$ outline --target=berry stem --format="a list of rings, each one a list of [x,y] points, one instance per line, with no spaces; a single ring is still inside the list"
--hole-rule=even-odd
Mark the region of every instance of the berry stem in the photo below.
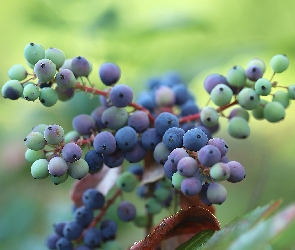
[[[179,121],[180,124],[194,120],[198,120],[200,117],[200,112],[192,115],[190,115],[186,116],[181,118]],[[226,105],[220,107],[215,110],[219,113],[220,113],[228,108],[237,104],[238,104],[238,100],[236,100]]]
[[[96,225],[102,218],[105,214],[108,209],[114,202],[117,198],[119,196],[120,196],[122,191],[119,189],[117,189],[113,196],[107,201],[106,205],[102,208],[100,212],[93,220],[89,226],[89,227],[93,227],[96,226]]]
[[[83,91],[86,92],[90,93],[94,95],[101,95],[107,97],[109,96],[109,92],[108,91],[104,91],[96,89],[92,87],[88,87],[80,84],[81,83],[77,83],[75,87],[75,88]],[[150,121],[152,125],[154,122],[154,118],[150,112],[145,108],[140,105],[133,102],[128,105],[132,107],[136,110],[140,110],[143,111],[147,113]]]
[[[86,228],[91,228],[96,226],[98,224],[105,214],[110,206],[113,204],[118,197],[119,196],[121,195],[122,191],[119,189],[118,188],[111,198],[107,201],[105,205],[97,215],[92,221],[88,227]],[[82,241],[84,233],[75,241],[78,243]]]
[[[108,97],[109,93],[105,91],[100,90],[93,88],[82,85],[79,83],[77,83],[75,87],[75,89],[79,89],[85,92],[91,93],[97,95],[101,95],[103,96]]]

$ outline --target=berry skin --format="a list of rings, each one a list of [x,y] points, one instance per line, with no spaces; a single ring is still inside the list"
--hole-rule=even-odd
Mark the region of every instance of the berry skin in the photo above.
[[[282,54],[277,54],[279,55],[276,55],[271,58],[270,65],[274,73],[281,73],[286,70],[289,66],[289,60],[287,56]]]
[[[13,80],[17,80],[21,81],[25,79],[27,77],[28,73],[24,66],[20,64],[16,64],[14,65],[8,70],[8,74],[9,78]]]
[[[77,144],[73,143],[66,143],[62,150],[62,155],[65,161],[69,162],[73,162],[81,158],[82,154],[82,150],[81,149]]]
[[[89,188],[91,189],[88,189],[83,193],[82,198],[83,203],[86,207],[95,210],[93,209],[98,209],[102,208],[105,202],[105,198],[104,195],[97,190],[93,188]]]
[[[136,178],[135,175],[128,171],[124,171],[126,172],[121,173],[117,180],[116,185],[119,188],[123,191],[126,192],[132,192],[135,188],[137,184],[138,183]]]
[[[37,151],[43,149],[45,147],[46,143],[46,142],[42,134],[38,132],[32,132],[24,139],[25,143],[25,144],[29,149]]]
[[[107,86],[110,86],[114,84],[120,79],[121,73],[119,66],[114,63],[109,62],[105,62],[100,66],[99,71],[98,73],[100,77],[102,82]]]
[[[19,98],[23,95],[23,89],[24,89],[20,81],[16,80],[8,80],[2,87],[1,92],[3,97],[6,98],[13,100],[17,100]]]
[[[110,99],[113,105],[119,108],[125,107],[129,105],[132,101],[133,97],[133,92],[131,88],[127,85],[121,84],[117,84],[111,89],[110,94]]]
[[[189,130],[184,134],[183,139],[183,145],[186,149],[194,151],[197,151],[207,144],[208,140],[207,136],[204,131],[198,128],[194,128]]]
[[[226,76],[226,79],[229,85],[236,87],[243,87],[245,85],[246,79],[246,74],[244,69],[240,66],[233,66],[228,72]]]
[[[278,122],[284,119],[286,114],[284,106],[280,103],[275,101],[271,102],[266,103],[266,104],[263,111],[264,118],[268,121],[273,123]]]
[[[210,94],[211,99],[216,105],[221,106],[227,105],[231,101],[233,94],[233,92],[230,87],[224,84],[217,84],[212,90]]]
[[[71,62],[71,69],[74,74],[76,77],[81,76],[89,77],[88,76],[91,71],[91,66],[87,59],[81,56],[76,56],[78,57],[73,58]]]
[[[45,82],[51,81],[54,77],[56,72],[56,66],[51,60],[47,59],[41,59],[36,63],[34,67],[34,71],[40,81]]]
[[[120,219],[124,222],[128,222],[134,220],[134,219],[136,216],[136,209],[134,205],[130,202],[126,201],[124,201],[120,203],[117,208],[117,214],[119,218]]]
[[[25,86],[23,90],[23,96],[26,100],[30,101],[34,101],[39,98],[40,94],[40,92],[39,87],[33,84],[29,84]]]
[[[250,135],[250,128],[246,120],[241,117],[233,117],[233,118],[229,120],[228,127],[227,132],[228,130],[229,135],[230,135],[235,138],[245,139],[246,138]]]
[[[24,49],[24,56],[28,63],[34,65],[40,60],[45,58],[45,52],[44,48],[40,45],[36,43],[32,43],[27,44],[25,48]]]
[[[190,178],[185,178],[181,183],[181,190],[185,195],[189,196],[193,196],[197,194],[201,191],[202,187],[202,183],[199,178],[193,177],[188,177]]]

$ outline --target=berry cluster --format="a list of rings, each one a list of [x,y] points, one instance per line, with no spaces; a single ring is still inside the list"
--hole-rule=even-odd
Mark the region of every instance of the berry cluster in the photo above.
[[[117,231],[117,224],[114,220],[104,219],[100,221],[99,225],[93,225],[93,221],[98,217],[104,212],[103,208],[105,203],[105,199],[104,195],[94,188],[86,189],[82,197],[83,205],[79,207],[74,208],[74,221],[56,223],[53,225],[54,233],[48,236],[47,241],[47,247],[50,249],[63,249],[72,250],[76,244],[76,250],[87,250],[103,246],[103,249],[121,249],[120,245],[115,239]]]
[[[101,246],[105,249],[119,249],[114,241],[117,228],[115,222],[103,219],[105,212],[118,196],[126,192],[136,192],[139,197],[144,200],[145,212],[148,216],[138,213],[134,204],[124,199],[119,204],[117,208],[118,218],[125,222],[133,221],[138,227],[152,228],[150,216],[159,213],[163,208],[168,207],[178,194],[195,197],[207,205],[224,203],[228,192],[220,181],[235,183],[245,179],[245,168],[238,162],[229,160],[227,156],[228,146],[222,138],[213,137],[214,133],[219,130],[219,117],[228,118],[228,133],[234,138],[247,138],[250,133],[249,120],[250,114],[256,119],[265,119],[270,122],[278,122],[285,118],[285,109],[289,106],[289,101],[295,99],[295,85],[284,87],[273,81],[274,74],[284,72],[289,66],[288,57],[279,54],[273,57],[270,62],[273,73],[270,79],[263,78],[267,65],[260,59],[252,59],[246,68],[239,66],[232,67],[225,76],[218,74],[211,74],[204,80],[204,87],[210,96],[210,100],[216,107],[207,105],[199,108],[192,93],[188,90],[187,85],[176,72],[170,72],[161,77],[148,79],[148,90],[139,94],[135,103],[133,90],[127,85],[118,83],[121,75],[120,68],[115,63],[107,62],[101,65],[98,71],[98,76],[107,89],[103,91],[95,88],[88,78],[93,66],[86,58],[79,56],[68,60],[60,49],[52,48],[45,50],[40,44],[30,43],[24,49],[25,60],[33,72],[29,74],[24,66],[18,64],[11,67],[8,72],[9,80],[2,87],[2,97],[14,100],[21,99],[38,102],[47,107],[53,106],[58,100],[66,101],[72,98],[76,92],[81,91],[99,96],[100,105],[89,114],[79,114],[72,119],[73,130],[66,133],[59,124],[40,124],[34,127],[25,139],[25,144],[28,148],[25,154],[26,160],[31,163],[31,174],[36,179],[43,179],[49,176],[54,184],[60,184],[70,177],[80,180],[90,175],[99,174],[104,167],[120,169],[121,174],[115,177],[115,196],[106,201],[106,197],[96,189],[87,189],[83,195],[83,205],[76,208],[74,215],[75,221],[55,225],[53,234],[48,239],[47,244],[50,249],[77,249],[90,249]],[[134,164],[124,169],[126,162]],[[279,87],[288,91],[273,90]],[[262,98],[268,95],[271,100]],[[152,168],[157,171],[151,175]],[[100,211],[95,215],[96,210]]]

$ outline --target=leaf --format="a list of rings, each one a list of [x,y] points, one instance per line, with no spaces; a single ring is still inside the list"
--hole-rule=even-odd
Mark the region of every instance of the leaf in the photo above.
[[[106,194],[109,190],[115,183],[118,176],[118,174],[121,170],[121,167],[114,168],[110,168],[105,165],[104,165],[100,172],[93,174],[88,174],[82,179],[75,182],[70,194],[70,196],[73,201],[78,208],[82,205],[83,205],[82,200],[82,196],[85,190],[91,188],[95,188],[96,186],[98,190],[99,190],[104,194]],[[105,187],[99,184],[102,183],[107,183],[108,181],[110,181],[109,182],[106,187]],[[110,180],[110,176],[112,176]]]
[[[177,248],[176,250],[187,250],[196,249],[201,246],[204,245],[205,242],[209,240],[214,233],[216,231],[208,229],[210,230],[204,230],[200,232],[194,236],[186,242]]]
[[[229,249],[231,250],[240,249],[238,250],[257,249],[262,249],[262,247],[268,246],[270,241],[283,232],[288,226],[292,222],[294,222],[295,216],[295,204],[292,204],[279,213],[265,221],[262,221],[253,228],[247,232],[241,235],[231,244]],[[293,238],[294,236],[294,230],[293,232]]]
[[[215,233],[207,242],[201,249],[228,249],[232,245],[234,241],[240,237],[245,235],[245,233],[258,226],[256,234],[261,233],[259,230],[265,230],[267,226],[258,222],[262,222],[266,219],[278,208],[282,201],[276,201],[262,207],[257,208],[251,212],[239,218],[239,217],[235,219],[221,230]],[[240,248],[232,248],[240,250],[241,245],[236,246]],[[251,240],[250,235],[247,239],[247,242]],[[247,249],[253,249],[252,247]]]
[[[169,217],[164,219],[151,233],[142,240],[135,243],[131,248],[131,250],[136,250],[155,249],[161,242],[174,236],[184,235],[188,234],[192,235],[208,229],[216,231],[220,229],[220,225],[218,221],[214,215],[208,210],[202,207],[191,207],[181,210],[175,214]]]
[[[287,226],[285,230],[272,240],[271,243],[273,247],[273,249],[294,249],[295,245],[295,240],[294,236],[295,228],[295,220],[293,219],[289,219],[290,221],[290,225]]]
[[[100,191],[102,194],[106,196],[111,188],[114,186],[122,170],[121,167],[117,167],[113,168],[108,168],[107,172],[106,173],[101,181],[97,184],[96,189]]]

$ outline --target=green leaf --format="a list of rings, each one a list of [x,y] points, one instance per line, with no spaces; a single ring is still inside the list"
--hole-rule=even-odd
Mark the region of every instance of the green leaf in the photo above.
[[[212,235],[213,235],[215,231],[213,230],[203,230],[194,236],[186,242],[179,246],[176,250],[188,250],[199,249],[199,247],[205,244],[208,239],[210,239]]]
[[[257,249],[261,249],[269,247],[269,243],[279,235],[282,235],[289,232],[286,230],[291,223],[294,222],[295,216],[295,202],[279,213],[273,216],[265,221],[260,222],[257,226],[241,235],[233,242],[229,248],[231,250],[240,249],[238,250]],[[278,249],[287,249],[283,247]]]
[[[244,236],[246,232],[250,232],[253,227],[256,231],[257,229],[256,233],[263,233],[263,230],[266,230],[269,225],[265,225],[264,223],[258,223],[263,221],[267,218],[278,208],[282,201],[276,201],[262,207],[257,208],[251,212],[241,217],[236,218],[222,229],[214,233],[214,235],[209,239],[205,245],[203,245],[202,249],[228,249],[239,237]],[[249,235],[248,241],[252,241],[251,237],[256,235]]]
[[[295,228],[295,221],[293,220],[287,228],[280,234],[271,241],[271,246],[272,244],[273,249],[294,249],[295,245],[295,240],[294,236]]]

